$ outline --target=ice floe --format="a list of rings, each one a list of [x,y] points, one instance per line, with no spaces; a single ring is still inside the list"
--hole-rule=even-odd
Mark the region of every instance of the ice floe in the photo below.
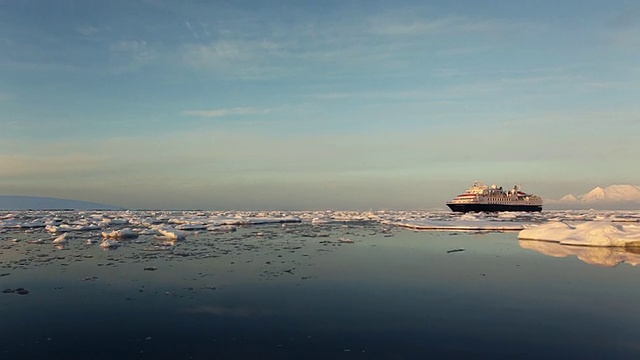
[[[518,235],[518,239],[550,241],[566,245],[609,247],[640,247],[640,225],[615,223],[607,221],[591,221],[576,223],[570,223],[558,221],[554,221],[530,227],[521,231]]]
[[[111,232],[102,232],[102,236],[105,238],[118,239],[129,239],[136,238],[140,235],[134,231],[130,228],[122,228],[124,229],[115,230]]]
[[[94,224],[84,225],[74,225],[62,224],[60,225],[47,225],[46,230],[52,233],[58,233],[76,231],[86,231],[99,230],[100,228],[99,226]]]
[[[181,230],[167,226],[162,227],[161,225],[160,227],[156,227],[155,230],[162,235],[157,237],[162,238],[163,238],[171,240],[184,240],[186,237],[187,233]]]
[[[118,241],[113,239],[106,239],[102,241],[100,245],[103,248],[115,248],[120,246],[122,244]]]
[[[206,228],[208,231],[215,232],[222,232],[220,233],[227,232],[233,232],[237,231],[237,227],[233,225],[218,225],[214,226],[210,226]]]
[[[52,242],[54,244],[63,245],[67,243],[67,239],[68,233],[63,233],[63,234],[55,238]]]
[[[408,220],[410,221],[394,222],[389,222],[387,224],[419,230],[439,230],[462,231],[518,231],[524,229],[527,223],[500,221],[461,220],[455,221],[419,220]]]

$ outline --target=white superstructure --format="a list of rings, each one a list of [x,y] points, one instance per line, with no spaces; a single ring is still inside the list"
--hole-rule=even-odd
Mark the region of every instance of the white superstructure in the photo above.
[[[543,203],[542,199],[539,195],[528,194],[524,192],[516,185],[510,190],[506,191],[501,187],[494,185],[488,186],[481,182],[477,181],[462,194],[457,196],[446,204],[454,211],[540,211]]]

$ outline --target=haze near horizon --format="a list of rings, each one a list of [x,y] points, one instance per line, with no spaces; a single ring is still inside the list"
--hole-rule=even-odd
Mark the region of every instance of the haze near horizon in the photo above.
[[[216,3],[149,1],[58,1],[4,2],[0,9],[0,194],[68,198],[132,208],[207,209],[421,209],[438,208],[476,180],[507,187],[521,183],[525,191],[554,199],[616,184],[640,185],[640,170],[634,165],[639,152],[640,112],[636,94],[640,84],[640,5],[632,1],[588,2],[578,1],[470,2],[367,1],[303,3],[295,1]]]

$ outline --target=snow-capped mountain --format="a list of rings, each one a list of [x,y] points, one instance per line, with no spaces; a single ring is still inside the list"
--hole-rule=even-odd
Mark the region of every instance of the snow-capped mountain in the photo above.
[[[640,202],[640,186],[626,185],[612,185],[604,189],[600,187],[596,187],[588,193],[581,196],[580,198],[583,202],[608,201],[633,201]]]
[[[597,187],[585,194],[576,196],[572,194],[566,195],[559,200],[555,201],[548,201],[549,204],[556,205],[563,207],[585,207],[601,209],[640,209],[640,186],[628,185],[612,185],[605,188]]]

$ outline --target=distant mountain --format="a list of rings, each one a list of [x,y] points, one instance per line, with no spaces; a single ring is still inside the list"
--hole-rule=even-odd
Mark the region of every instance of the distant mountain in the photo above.
[[[585,194],[576,196],[572,194],[568,194],[558,200],[551,200],[545,202],[552,206],[562,208],[583,208],[606,209],[640,209],[640,186],[628,185],[612,185],[605,188],[597,187]]]
[[[19,196],[13,195],[0,195],[0,210],[50,210],[63,209],[86,210],[121,210],[124,208],[106,204],[95,203],[77,200],[52,198],[46,197]]]

